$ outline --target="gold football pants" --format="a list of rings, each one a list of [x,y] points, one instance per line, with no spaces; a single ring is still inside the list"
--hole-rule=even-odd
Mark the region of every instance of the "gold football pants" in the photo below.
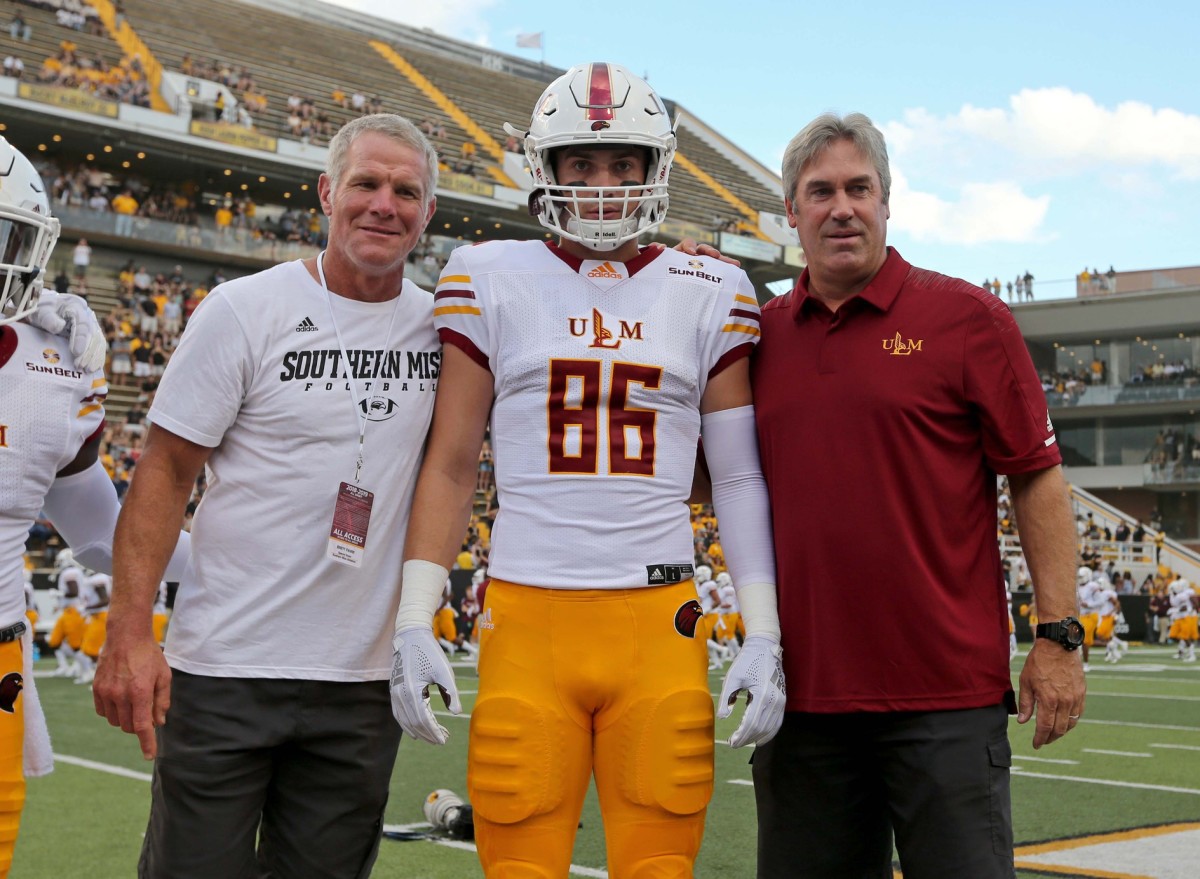
[[[22,688],[23,658],[21,639],[0,644],[0,877],[7,876],[12,862],[22,812],[26,797],[26,786],[23,763],[24,720]]]
[[[567,875],[580,813],[590,777],[594,772],[604,824],[609,876],[618,879],[691,879],[713,785],[714,705],[707,687],[707,650],[702,638],[693,637],[700,612],[691,580],[671,586],[623,590],[575,590],[528,587],[492,579],[485,598],[490,627],[480,626],[479,694],[470,725],[467,790],[475,811],[476,842],[487,879],[561,879]]]

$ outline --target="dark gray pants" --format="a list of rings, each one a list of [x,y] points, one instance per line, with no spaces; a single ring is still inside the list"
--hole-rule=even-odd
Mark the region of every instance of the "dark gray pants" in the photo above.
[[[1009,774],[1011,762],[1005,705],[960,711],[833,714],[788,713],[779,735],[755,751],[753,769],[759,826],[758,879],[891,879],[892,832],[906,879],[1012,879],[1014,872]]]
[[[194,675],[174,670],[167,724],[157,731],[158,755],[153,773],[151,814],[137,874],[143,879],[328,879],[357,879],[368,876],[376,858],[400,731],[391,714],[388,682],[342,683],[301,680],[220,678]]]

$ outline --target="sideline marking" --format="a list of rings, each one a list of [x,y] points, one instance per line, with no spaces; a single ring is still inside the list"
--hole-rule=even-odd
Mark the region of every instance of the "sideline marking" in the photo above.
[[[147,782],[151,782],[152,774],[139,772],[122,767],[62,754],[55,752],[52,757],[57,761],[119,776]]]
[[[1121,721],[1092,719],[1085,716],[1080,723],[1090,724],[1123,726],[1150,729],[1179,731],[1192,732],[1200,732],[1200,727],[1194,727],[1190,726]]]
[[[1015,866],[1020,869],[1079,877],[1093,877],[1097,879],[1154,879],[1154,876],[1141,873],[1127,873],[1101,869],[1086,863],[1050,863],[1043,856],[1069,852],[1076,850],[1121,843],[1133,843],[1167,835],[1200,831],[1200,823],[1188,822],[1145,827],[1027,845],[1015,847]]]
[[[1181,750],[1196,751],[1200,751],[1200,746],[1181,745],[1177,744],[1154,743],[1150,743],[1148,747]]]
[[[1179,696],[1152,694],[1118,693],[1114,692],[1099,692],[1088,690],[1086,695],[1090,698],[1094,696],[1128,698],[1157,700],[1177,702],[1183,701],[1190,702],[1200,702],[1200,696]]]
[[[1031,772],[1012,767],[1013,776],[1067,781],[1127,788],[1177,793],[1200,796],[1200,789],[1196,789],[1131,782],[1126,782],[1103,779]]]
[[[1092,753],[1127,757],[1152,758],[1154,755],[1150,753],[1140,752],[1128,752],[1115,750],[1084,748],[1081,750],[1086,753]]]
[[[1072,765],[1079,765],[1080,761],[1068,759],[1047,758],[1024,755],[1014,754],[1012,760],[1040,762],[1045,763]]]

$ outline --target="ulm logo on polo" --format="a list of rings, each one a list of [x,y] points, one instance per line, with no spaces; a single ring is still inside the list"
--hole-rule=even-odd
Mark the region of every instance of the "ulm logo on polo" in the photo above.
[[[883,339],[882,344],[883,350],[888,352],[892,356],[907,356],[922,350],[923,340],[904,339],[898,330],[893,338]]]

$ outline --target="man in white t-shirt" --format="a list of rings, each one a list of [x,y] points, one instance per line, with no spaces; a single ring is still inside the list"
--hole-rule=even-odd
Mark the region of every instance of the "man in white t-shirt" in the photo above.
[[[367,876],[374,862],[400,730],[390,712],[391,626],[399,601],[398,576],[411,499],[440,370],[440,347],[432,322],[433,297],[404,278],[405,261],[436,209],[437,155],[419,131],[402,117],[380,114],[353,120],[335,136],[317,192],[330,223],[328,249],[319,257],[288,263],[215,287],[195,311],[170,362],[148,417],[152,425],[116,531],[114,592],[105,651],[94,682],[97,712],[138,737],[145,757],[156,757],[151,812],[139,867],[145,876]],[[195,550],[177,594],[164,652],[154,643],[152,616],[167,538],[180,525],[200,469],[207,468],[207,490],[192,523]]]

